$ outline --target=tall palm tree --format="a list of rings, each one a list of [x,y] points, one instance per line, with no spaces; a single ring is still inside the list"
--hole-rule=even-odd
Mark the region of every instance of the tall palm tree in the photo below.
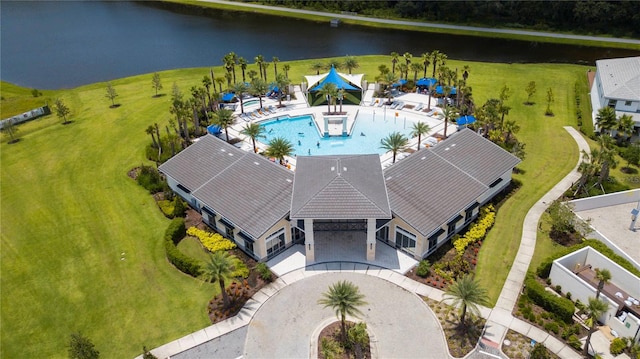
[[[444,123],[444,136],[446,139],[447,135],[447,132],[448,122],[454,118],[458,115],[457,109],[453,106],[445,105],[445,108],[443,109]]]
[[[512,139],[514,134],[518,132],[520,130],[520,126],[517,124],[515,120],[509,120],[504,123],[503,129],[506,134],[505,141],[506,143],[510,143]]]
[[[409,66],[411,64],[413,55],[411,53],[407,52],[406,51],[403,55],[403,57],[407,66]]]
[[[396,160],[396,156],[399,151],[404,151],[407,149],[408,139],[402,134],[398,132],[393,132],[386,137],[381,140],[381,148],[382,148],[388,151],[392,151],[393,155],[393,164]]]
[[[347,56],[344,62],[343,66],[347,69],[349,74],[352,74],[352,70],[358,68],[359,66],[359,64],[356,58],[352,56]]]
[[[243,82],[239,82],[234,85],[233,85],[232,89],[235,94],[239,98],[241,107],[241,113],[244,113],[244,105],[243,101],[244,93],[246,93],[249,89],[249,87]]]
[[[263,55],[257,55],[254,59],[254,61],[258,67],[258,73],[260,74],[260,78],[264,79],[263,76],[263,64],[265,60]]]
[[[416,137],[417,135],[418,139],[417,150],[420,150],[420,146],[421,140],[422,135],[427,134],[431,129],[429,125],[421,121],[417,121],[419,122],[414,123],[412,127],[411,137]]]
[[[625,139],[625,140],[629,141],[630,140],[634,130],[635,126],[635,122],[632,117],[633,116],[626,114],[622,114],[618,119],[618,123],[617,128],[618,132],[622,133]]]
[[[596,185],[602,187],[602,183],[609,178],[610,169],[617,167],[618,162],[616,157],[617,153],[613,141],[612,137],[605,135],[599,137],[598,141],[600,145],[600,149],[596,151],[592,156],[596,163],[600,164],[600,171],[598,179]]]
[[[430,111],[431,111],[431,102],[432,96],[435,90],[436,90],[437,84],[436,82],[432,83],[428,86],[428,96],[429,94],[428,101],[427,110]]]
[[[212,123],[224,129],[225,131],[226,140],[228,143],[230,139],[228,133],[228,127],[232,125],[235,120],[233,116],[233,111],[224,108],[214,111],[212,119]]]
[[[145,133],[151,135],[153,144],[153,148],[159,148],[158,142],[156,141],[155,134],[155,130],[153,126],[154,125],[149,125],[145,131]],[[9,122],[11,122],[10,120]]]
[[[414,74],[413,81],[416,82],[417,80],[417,73],[423,69],[423,65],[419,63],[415,62],[413,63],[411,63],[409,67],[410,69]]]
[[[257,123],[247,123],[240,132],[242,134],[247,136],[251,138],[253,146],[253,150],[257,153],[256,140],[258,138],[265,138],[264,134],[265,130],[264,127]]]
[[[324,70],[325,69],[325,65],[323,63],[319,62],[316,62],[312,64],[311,69],[314,71],[316,71],[316,75],[319,75],[319,72]]]
[[[592,297],[588,297],[588,304],[585,310],[588,317],[587,321],[590,321],[590,326],[583,350],[583,355],[588,358],[588,350],[590,342],[591,337],[597,326],[597,320],[606,312],[608,308],[608,304]]]
[[[426,73],[431,61],[431,54],[426,52],[421,55],[421,58],[423,66],[423,78],[426,78]]]
[[[263,69],[263,73],[265,82],[268,82],[268,79],[267,70],[270,64],[268,61],[264,61],[262,65]]]
[[[209,256],[209,260],[204,267],[202,276],[205,281],[214,282],[218,282],[221,290],[224,306],[225,308],[229,306],[229,298],[225,288],[225,282],[231,275],[235,269],[233,254],[232,256],[226,251],[217,251]]]
[[[461,312],[459,326],[464,327],[465,325],[465,318],[467,309],[473,313],[479,315],[478,305],[488,305],[488,296],[485,288],[481,287],[479,283],[468,274],[458,278],[455,282],[448,287],[444,295],[445,299],[451,300],[454,307],[460,307]]]
[[[238,60],[238,65],[240,66],[242,73],[242,81],[245,82],[246,82],[245,72],[247,68],[248,64],[246,59],[243,57],[239,57]]]
[[[357,317],[363,313],[357,307],[368,304],[364,300],[364,295],[359,292],[359,288],[351,282],[345,280],[337,282],[330,286],[329,287],[328,291],[322,294],[323,298],[318,300],[318,304],[324,305],[324,309],[329,307],[335,310],[336,315],[341,321],[341,332],[344,343],[346,341],[346,315]]]
[[[612,277],[611,272],[607,269],[602,269],[596,268],[595,271],[595,278],[598,279],[598,283],[596,295],[595,299],[599,299],[600,294],[606,283],[607,284],[608,284]]]
[[[267,151],[266,149],[265,154],[269,157],[277,158],[280,164],[284,164],[284,157],[289,156],[293,153],[293,144],[285,138],[281,137],[276,137],[269,141]]]
[[[250,91],[252,95],[257,96],[259,99],[260,105],[260,109],[264,108],[263,107],[263,103],[262,99],[268,91],[268,87],[267,83],[263,80],[259,78],[256,78],[251,82],[249,91]]]
[[[388,100],[392,98],[391,89],[392,85],[398,81],[398,77],[393,73],[392,72],[388,72],[381,78],[381,82],[385,87],[385,92],[387,96]]]
[[[332,113],[331,112],[330,106],[332,102],[337,97],[338,91],[337,86],[333,83],[325,83],[319,90],[320,95],[321,95],[327,99],[328,110],[328,114]]]
[[[432,77],[435,77],[436,75],[436,69],[441,57],[443,54],[438,50],[434,50],[430,53],[431,59],[431,63],[433,67]]]
[[[609,131],[609,135],[613,129],[617,127],[616,114],[614,109],[610,107],[604,107],[599,109],[596,118],[596,124],[601,134]]]
[[[408,65],[404,63],[400,63],[397,67],[398,67],[400,78],[402,78],[406,79],[408,74],[409,69]]]
[[[213,83],[212,79],[208,76],[205,75],[202,80],[202,83],[206,91],[207,99],[208,100],[206,106],[209,106],[211,102],[211,93],[210,89]]]
[[[274,56],[273,58],[272,56],[272,61],[274,68],[274,77],[276,77],[278,76],[277,67],[277,63],[280,61],[279,58]]]
[[[274,81],[273,85],[278,88],[278,99],[279,103],[278,107],[282,107],[282,101],[283,89],[287,89],[290,83],[290,80],[285,76],[282,74],[280,74],[276,76],[276,80]]]
[[[470,70],[470,67],[468,65],[464,65],[463,68],[463,70],[462,77],[466,85],[466,82],[468,78]]]
[[[288,72],[290,71],[291,67],[289,64],[284,64],[283,67],[283,69],[285,73],[285,78],[289,79],[288,78]]]
[[[398,62],[399,58],[400,55],[396,52],[391,52],[390,54],[391,58],[392,68],[392,73],[395,74],[395,70],[397,62]]]

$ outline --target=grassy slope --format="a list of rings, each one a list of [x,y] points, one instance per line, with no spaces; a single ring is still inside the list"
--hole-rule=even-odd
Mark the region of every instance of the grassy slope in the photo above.
[[[23,140],[14,145],[1,144],[2,165],[2,250],[0,263],[2,272],[2,357],[63,357],[69,333],[79,330],[91,338],[105,357],[131,357],[140,352],[141,346],[155,347],[206,325],[205,304],[216,289],[182,275],[166,263],[161,242],[162,233],[167,224],[148,195],[126,176],[126,172],[143,161],[143,146],[150,140],[143,130],[154,121],[164,125],[168,118],[168,97],[152,98],[151,75],[112,81],[119,94],[120,109],[109,109],[103,83],[46,95],[64,98],[73,111],[73,124],[63,127],[53,115],[20,126]],[[522,125],[520,136],[527,144],[528,157],[521,166],[526,173],[516,176],[525,182],[522,188],[499,212],[497,223],[483,248],[478,275],[495,301],[519,242],[522,221],[529,206],[572,168],[577,158],[577,148],[561,126],[573,123],[573,82],[583,78],[586,67],[567,65],[519,65],[466,63],[472,67],[469,82],[473,87],[477,104],[495,96],[504,82],[513,89],[511,117]],[[170,93],[171,84],[176,80],[184,93],[207,73],[207,69],[185,69],[161,73],[165,93]],[[360,56],[361,71],[371,80],[382,62],[390,66],[388,56]],[[530,80],[537,80],[538,86],[537,105],[530,107],[521,105],[525,97],[524,86]],[[556,98],[554,118],[544,117],[543,92],[549,86],[553,87]],[[291,63],[290,78],[298,83],[316,59]],[[11,99],[3,91],[11,85],[2,83],[3,94],[20,112],[31,108],[29,96]],[[448,65],[462,67],[462,62],[450,61]],[[126,261],[120,261],[120,252],[125,252]]]

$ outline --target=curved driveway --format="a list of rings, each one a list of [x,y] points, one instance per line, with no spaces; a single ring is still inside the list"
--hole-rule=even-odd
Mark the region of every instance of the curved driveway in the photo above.
[[[354,282],[365,296],[367,304],[360,308],[363,313],[361,319],[365,322],[377,341],[377,349],[380,358],[449,358],[442,330],[435,316],[424,302],[417,296],[387,281],[370,275],[346,272],[335,272],[318,274],[295,282],[281,289],[260,307],[249,323],[243,358],[308,358],[312,334],[322,322],[329,318],[335,318],[335,313],[329,308],[324,308],[316,302],[330,285],[340,280],[348,280]]]

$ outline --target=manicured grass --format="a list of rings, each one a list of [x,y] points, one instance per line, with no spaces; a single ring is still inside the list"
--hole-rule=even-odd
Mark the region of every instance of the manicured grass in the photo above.
[[[168,222],[159,212],[150,196],[126,175],[128,170],[144,162],[144,146],[151,140],[143,130],[155,121],[163,128],[167,124],[170,95],[152,99],[151,74],[110,81],[120,95],[116,100],[122,106],[110,110],[104,82],[63,91],[47,91],[46,96],[63,98],[72,111],[72,124],[63,126],[54,115],[20,125],[21,142],[9,146],[5,137],[0,145],[1,171],[2,250],[0,254],[2,315],[0,356],[9,358],[64,357],[69,333],[79,331],[91,338],[105,358],[127,358],[139,354],[143,345],[152,348],[207,326],[206,304],[218,289],[178,272],[166,261],[161,238]],[[586,67],[570,65],[520,65],[473,63],[450,60],[447,65],[454,67],[471,66],[470,81],[477,105],[496,95],[505,82],[513,89],[509,119],[515,119],[523,128],[518,136],[527,144],[527,158],[519,167],[525,172],[515,177],[525,182],[520,190],[501,207],[495,226],[482,248],[478,276],[495,302],[519,244],[522,220],[531,205],[572,168],[577,160],[577,148],[562,126],[575,123],[573,88],[574,81],[584,81]],[[162,71],[163,93],[169,94],[174,81],[186,95],[192,85],[198,85],[209,68]],[[17,113],[34,108],[30,92],[2,82],[4,114],[6,101],[11,103]],[[365,72],[371,82],[377,74],[377,66],[383,63],[391,68],[389,56],[358,57],[361,66],[355,73]],[[305,74],[311,74],[310,65],[320,60],[291,61],[290,79],[299,84]],[[554,118],[544,117],[543,94],[547,87],[552,87],[556,98]],[[526,83],[532,79],[538,83],[537,105],[524,107]],[[213,69],[220,77],[224,72],[218,67]],[[271,65],[268,78],[273,81],[273,69]]]
[[[404,25],[388,24],[364,20],[345,19],[341,19],[341,22],[348,24],[380,28],[384,28],[423,32],[428,33],[439,33],[457,35],[498,38],[525,41],[601,47],[640,49],[640,45],[614,42],[568,39],[542,36],[536,36],[502,33],[491,33],[476,31],[434,27],[424,27],[408,25]],[[325,16],[289,12],[282,6],[283,10],[273,9],[253,8],[243,7],[241,3],[231,4],[226,4],[206,2],[195,0],[165,0],[165,2],[187,5],[197,8],[204,9],[209,8],[233,11],[242,11],[315,21],[320,21],[327,22],[333,17],[330,12]],[[415,22],[421,21],[413,19],[393,18],[393,20],[399,20]],[[481,25],[471,24],[455,24],[466,26],[487,27]],[[516,29],[519,30],[529,30],[527,29]]]
[[[178,244],[178,249],[184,254],[190,257],[201,261],[203,265],[208,261],[209,255],[204,251],[203,247],[198,239],[193,237],[187,237]]]

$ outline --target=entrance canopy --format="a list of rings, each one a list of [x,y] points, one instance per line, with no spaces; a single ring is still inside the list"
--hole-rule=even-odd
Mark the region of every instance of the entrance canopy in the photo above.
[[[351,90],[351,91],[356,90],[361,91],[361,86],[359,85],[362,80],[363,74],[352,75],[339,73],[333,66],[328,73],[317,75],[305,76],[308,86],[310,92],[317,92],[327,83],[334,83],[338,89]]]

